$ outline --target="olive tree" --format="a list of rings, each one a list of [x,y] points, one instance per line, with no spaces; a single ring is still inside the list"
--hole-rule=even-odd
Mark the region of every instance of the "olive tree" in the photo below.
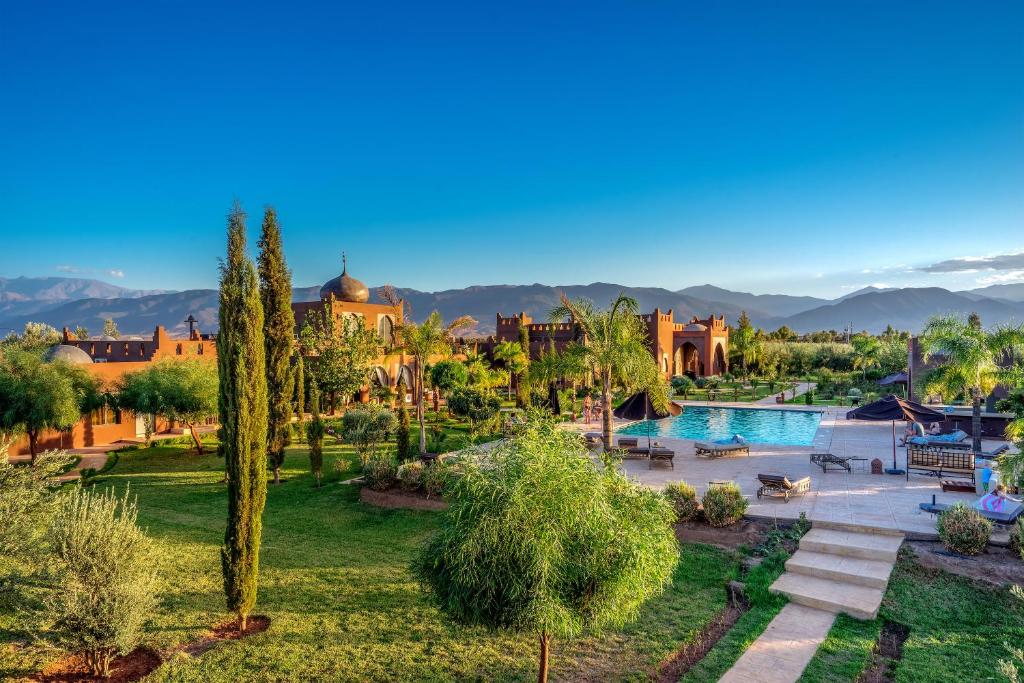
[[[414,561],[414,571],[439,608],[460,623],[535,633],[539,636],[539,682],[547,679],[551,637],[567,637],[619,627],[636,618],[642,604],[665,588],[678,561],[679,552],[673,529],[675,512],[660,493],[632,484],[613,467],[598,469],[588,455],[579,437],[557,428],[553,420],[533,411],[516,436],[499,444],[479,461],[465,463],[461,476],[452,479],[445,490],[450,507],[442,516],[440,528]]]
[[[381,445],[395,430],[398,424],[394,413],[389,410],[375,406],[367,405],[366,407],[349,410],[342,417],[341,433],[343,440],[353,446],[357,453],[363,466],[376,455]]]
[[[86,661],[94,676],[109,676],[111,662],[115,656],[129,652],[140,644],[145,625],[154,616],[159,600],[156,567],[160,557],[156,546],[138,526],[136,503],[127,495],[119,499],[112,492],[92,493],[73,487],[62,499],[54,515],[48,534],[52,566],[52,589],[48,592],[42,614],[45,632],[54,643],[68,650],[84,652]]]

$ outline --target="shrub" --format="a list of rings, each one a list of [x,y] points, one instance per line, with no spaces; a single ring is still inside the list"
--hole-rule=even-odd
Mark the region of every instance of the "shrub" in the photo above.
[[[393,487],[397,480],[397,467],[395,459],[389,455],[377,455],[370,458],[363,467],[363,474],[364,480],[369,487],[374,490],[382,491]]]
[[[703,496],[703,506],[704,514],[709,524],[713,527],[723,527],[736,523],[742,516],[747,508],[749,503],[743,496],[738,485],[734,482],[710,487]]]
[[[109,676],[110,661],[117,655],[127,653],[140,644],[143,630],[158,606],[157,578],[154,568],[159,558],[156,547],[136,524],[137,508],[126,492],[124,499],[118,499],[110,492],[99,494],[72,489],[65,497],[51,524],[49,534],[54,570],[53,589],[45,600],[45,628],[55,644],[68,650],[84,652],[87,663],[95,676]]]
[[[1011,529],[1009,540],[1010,551],[1024,559],[1024,546],[1022,546],[1022,538],[1024,538],[1024,517],[1020,517]]]
[[[344,414],[341,425],[341,432],[345,441],[353,446],[364,465],[376,457],[381,445],[395,430],[398,425],[398,420],[391,411],[375,405],[367,405],[366,407],[351,409]]]
[[[683,481],[668,483],[664,488],[663,493],[672,505],[675,510],[678,522],[685,522],[691,520],[697,513],[699,506],[695,488]]]
[[[421,480],[424,492],[428,497],[441,495],[450,478],[450,474],[449,467],[442,462],[436,462],[431,465],[424,467],[422,471]]]
[[[814,397],[814,392],[812,389],[808,389],[808,390],[804,395],[804,401],[806,405],[813,405]]]
[[[402,488],[409,491],[416,491],[421,489],[423,485],[423,479],[424,467],[421,462],[416,461],[403,464],[398,467],[396,475],[399,482]]]
[[[992,524],[980,515],[978,511],[968,507],[961,503],[957,503],[939,515],[937,527],[940,538],[947,549],[962,555],[977,555],[984,551],[992,530]]]

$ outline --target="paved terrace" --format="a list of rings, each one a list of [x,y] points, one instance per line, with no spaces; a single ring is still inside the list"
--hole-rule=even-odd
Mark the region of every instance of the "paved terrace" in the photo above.
[[[779,406],[758,406],[757,409],[813,410],[824,413],[812,447],[751,444],[749,456],[729,456],[713,459],[699,458],[694,455],[693,441],[655,436],[662,445],[676,451],[675,469],[657,463],[650,469],[646,459],[625,459],[621,467],[630,477],[653,488],[660,488],[669,482],[683,480],[693,485],[701,497],[711,481],[735,480],[750,501],[747,516],[795,520],[802,511],[812,520],[825,520],[899,529],[911,538],[936,539],[935,517],[918,509],[918,503],[931,501],[933,494],[939,503],[970,502],[977,497],[967,493],[942,493],[937,477],[912,472],[908,479],[903,475],[870,475],[870,460],[878,457],[886,468],[892,465],[892,428],[890,422],[846,421],[845,414],[850,408]],[[811,476],[811,491],[786,502],[779,498],[757,499],[758,473],[786,474],[791,480]],[[867,458],[867,473],[830,470],[827,474],[808,461],[811,452],[829,452],[836,455]],[[570,424],[577,431],[599,431],[599,425]],[[897,447],[897,464],[905,469],[906,449]],[[752,408],[750,404],[717,403],[718,407]],[[989,450],[1003,442],[985,440],[985,449]],[[902,434],[906,423],[897,423],[897,439]],[[615,430],[628,423],[616,419]],[[646,445],[646,437],[639,437],[640,445]]]

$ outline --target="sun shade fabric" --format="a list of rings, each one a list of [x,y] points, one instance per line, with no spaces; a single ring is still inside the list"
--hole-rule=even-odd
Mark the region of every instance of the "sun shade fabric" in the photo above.
[[[628,420],[661,419],[681,414],[682,410],[675,402],[669,402],[669,413],[661,413],[655,408],[647,391],[641,391],[629,397],[617,408],[612,412],[615,417]]]
[[[852,420],[887,421],[905,421],[919,422],[944,421],[946,416],[942,413],[928,408],[917,403],[901,399],[891,394],[885,397],[848,412],[846,418]]]
[[[903,372],[888,375],[878,382],[880,385],[885,386],[896,384],[904,384],[908,383],[908,375]]]

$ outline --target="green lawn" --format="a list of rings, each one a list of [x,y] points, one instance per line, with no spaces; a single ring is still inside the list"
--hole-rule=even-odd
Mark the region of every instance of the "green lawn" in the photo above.
[[[855,681],[871,659],[871,653],[884,619],[909,627],[909,635],[904,645],[902,658],[895,667],[893,680],[899,683],[943,683],[947,681],[1004,681],[997,668],[998,659],[1006,657],[1004,640],[1019,646],[1024,640],[1024,605],[1014,598],[1007,588],[994,588],[947,573],[925,568],[913,561],[912,553],[904,548],[891,580],[878,619],[872,622],[860,622],[841,616],[801,678],[801,683],[835,683]]]
[[[793,383],[777,382],[772,392],[767,384],[761,382],[752,393],[750,386],[740,382],[722,382],[716,392],[715,401],[722,402],[752,402],[770,396],[779,394],[785,389],[788,396],[792,389]],[[685,400],[708,401],[708,392],[704,389],[693,388],[687,392]],[[676,394],[674,398],[683,399],[682,394]]]
[[[270,631],[240,642],[226,642],[198,657],[176,656],[148,680],[161,681],[239,681],[319,680],[364,681],[531,680],[535,679],[535,634],[497,634],[453,624],[428,603],[407,569],[411,557],[437,524],[437,513],[381,510],[358,503],[358,488],[337,483],[353,474],[334,473],[333,461],[355,459],[346,448],[331,445],[325,459],[326,482],[322,489],[313,488],[303,447],[291,448],[284,466],[282,485],[270,487],[264,521],[259,600],[256,611],[274,619]],[[122,452],[116,467],[99,479],[99,486],[129,487],[139,500],[139,521],[166,549],[167,560],[160,569],[165,583],[163,606],[147,636],[153,645],[165,649],[199,637],[209,626],[225,619],[219,559],[226,510],[221,461],[215,455],[195,456],[182,443]],[[724,604],[723,583],[737,571],[733,555],[707,546],[687,545],[671,588],[644,608],[638,621],[619,632],[553,643],[553,679],[644,680],[660,662],[697,633]],[[31,646],[15,649],[9,643],[25,640],[17,615],[0,611],[0,679],[27,675],[53,656]]]

